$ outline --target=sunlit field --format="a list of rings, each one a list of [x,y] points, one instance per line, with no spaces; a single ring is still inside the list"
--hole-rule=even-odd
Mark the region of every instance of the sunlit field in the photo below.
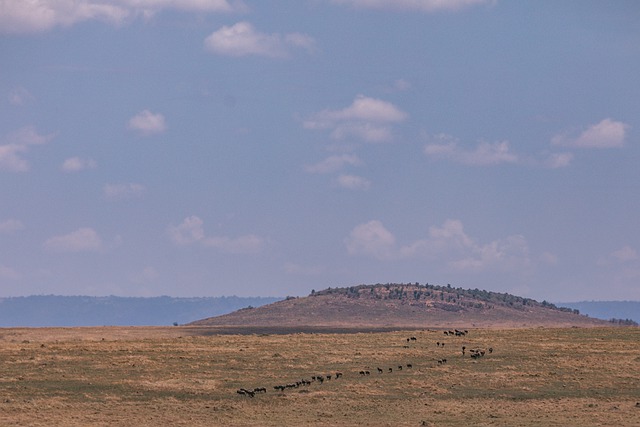
[[[320,333],[211,335],[211,328],[156,328],[0,329],[0,426],[25,425],[96,425],[123,426],[140,425],[287,426],[291,425],[450,426],[640,426],[640,328],[601,328],[476,330],[457,336],[434,330],[336,334]]]

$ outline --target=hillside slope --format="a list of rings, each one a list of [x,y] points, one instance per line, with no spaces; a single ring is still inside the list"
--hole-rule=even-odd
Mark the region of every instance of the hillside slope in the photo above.
[[[440,286],[412,284],[388,284],[384,285],[364,285],[346,288],[335,288],[313,293],[307,297],[291,298],[256,308],[245,308],[229,314],[204,319],[189,324],[196,326],[286,327],[381,328],[409,328],[442,327],[447,328],[498,327],[511,328],[545,326],[550,327],[587,326],[608,326],[609,322],[580,315],[574,310],[556,307],[552,304],[506,294]]]

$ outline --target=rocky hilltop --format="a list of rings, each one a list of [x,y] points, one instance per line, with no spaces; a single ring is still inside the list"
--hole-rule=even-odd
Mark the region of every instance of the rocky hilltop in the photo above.
[[[512,328],[529,327],[568,327],[573,326],[588,327],[612,325],[608,322],[580,315],[578,310],[557,307],[545,301],[541,302],[508,294],[475,289],[454,288],[449,286],[415,284],[387,284],[365,285],[340,288],[330,288],[317,292],[313,291],[308,297],[293,297],[257,308],[249,307],[224,315],[192,322],[190,326],[208,326],[304,329],[309,328],[345,328],[360,329],[383,328],[451,328],[488,327]]]

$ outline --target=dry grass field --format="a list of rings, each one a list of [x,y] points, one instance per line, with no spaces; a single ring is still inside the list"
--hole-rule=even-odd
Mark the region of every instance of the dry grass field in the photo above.
[[[473,329],[465,337],[445,336],[442,330],[418,330],[367,333],[213,334],[210,328],[177,327],[154,328],[0,329],[0,426],[85,426],[89,425],[118,426],[304,426],[309,425],[332,426],[640,426],[640,328],[496,329]],[[262,387],[268,390],[253,397],[236,393],[241,388],[251,390]],[[273,386],[294,384],[304,379],[312,383],[276,391]],[[470,349],[484,349],[484,357],[470,358]],[[323,383],[311,378],[323,375]]]

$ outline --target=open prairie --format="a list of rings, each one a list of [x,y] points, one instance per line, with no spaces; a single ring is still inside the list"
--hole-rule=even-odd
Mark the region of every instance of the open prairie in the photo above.
[[[264,426],[312,425],[339,426],[365,425],[376,426],[640,426],[640,328],[598,328],[472,329],[465,336],[445,335],[443,330],[417,330],[340,333],[329,331],[284,334],[274,330],[227,330],[195,327],[147,328],[0,329],[0,426],[105,425]],[[485,355],[471,358],[472,349]],[[237,393],[242,388],[252,393]]]

